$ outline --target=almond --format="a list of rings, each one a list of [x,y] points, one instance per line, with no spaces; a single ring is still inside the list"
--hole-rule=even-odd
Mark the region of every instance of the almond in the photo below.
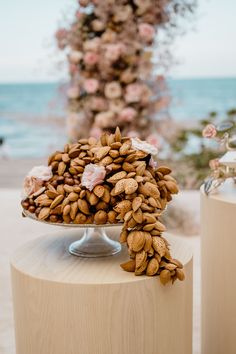
[[[74,220],[76,216],[78,209],[78,204],[75,200],[72,204],[71,202],[70,215],[71,219]]]
[[[180,269],[177,268],[176,270],[176,274],[177,278],[181,281],[183,281],[185,278],[184,272]]]
[[[171,173],[171,169],[169,167],[165,166],[161,166],[157,168],[157,171],[163,174],[164,175],[170,174]]]
[[[62,161],[61,161],[58,166],[58,175],[61,176],[63,175],[66,169],[66,164]]]
[[[128,272],[134,272],[135,270],[135,260],[132,259],[128,261],[123,263],[120,265],[122,269]]]
[[[163,285],[166,285],[171,279],[170,271],[165,269],[161,271],[160,276],[160,280]]]
[[[133,210],[132,216],[135,221],[139,224],[141,224],[143,220],[143,214],[141,208],[138,209],[138,210],[134,212]]]
[[[72,202],[77,201],[79,197],[79,195],[77,194],[78,193],[73,192],[69,193],[69,194],[67,198]]]
[[[98,185],[94,187],[93,192],[98,198],[101,198],[104,194],[105,190],[104,186],[100,185]]]
[[[50,213],[50,208],[46,207],[42,208],[38,216],[38,219],[43,220],[47,219],[49,217]]]
[[[135,179],[131,178],[129,178],[125,180],[125,193],[128,194],[133,194],[138,188],[138,184]]]
[[[145,261],[146,261],[147,257],[147,253],[143,250],[142,251],[137,253],[135,257],[136,267],[136,268],[140,268]]]
[[[99,160],[103,159],[108,153],[111,149],[111,147],[109,146],[102,146],[104,147],[100,147],[97,152],[96,151],[95,157]]]
[[[125,178],[127,174],[127,172],[123,171],[119,172],[114,174],[114,175],[107,179],[107,182],[112,183],[116,183],[120,180]]]
[[[108,212],[108,222],[112,224],[116,223],[119,221],[115,218],[117,217],[117,213],[115,211],[111,210]]]
[[[70,212],[71,207],[68,203],[63,209],[63,214],[64,216],[69,214]]]
[[[153,247],[156,252],[158,252],[161,257],[165,256],[166,250],[167,250],[166,245],[164,241],[161,237],[155,236],[152,239],[153,243]]]
[[[61,203],[64,198],[64,196],[62,195],[58,195],[53,201],[50,206],[51,209],[55,208],[57,205]]]
[[[107,222],[107,213],[103,210],[99,210],[94,216],[94,222],[97,224],[106,224]]]
[[[146,270],[146,274],[149,276],[153,276],[154,275],[158,272],[159,266],[159,265],[158,261],[154,258],[152,258],[149,262]]]
[[[86,219],[87,219],[85,215],[81,213],[77,213],[77,214],[73,222],[76,224],[84,224],[86,223]]]
[[[78,199],[77,204],[78,202],[78,207],[82,213],[86,214],[87,215],[91,214],[90,213],[88,204],[86,200],[82,199]]]
[[[165,184],[166,188],[173,194],[177,194],[179,191],[178,186],[177,188],[177,184],[172,181],[166,181]]]
[[[142,250],[145,244],[145,234],[141,231],[132,231],[133,233],[133,239],[132,243],[131,248],[134,252],[138,252]]]

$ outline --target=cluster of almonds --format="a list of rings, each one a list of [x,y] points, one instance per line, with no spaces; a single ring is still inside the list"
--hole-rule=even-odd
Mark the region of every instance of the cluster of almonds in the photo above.
[[[23,200],[22,207],[35,215],[39,219],[59,223],[92,224],[101,224],[123,222],[123,227],[120,236],[120,243],[127,243],[130,260],[120,265],[124,270],[133,272],[137,275],[146,274],[151,276],[158,274],[162,283],[166,285],[167,281],[184,280],[183,265],[171,257],[168,242],[161,236],[166,227],[158,219],[168,203],[172,198],[172,194],[178,193],[176,182],[170,175],[171,170],[166,166],[156,167],[150,153],[134,148],[131,138],[122,137],[118,127],[114,135],[103,134],[99,140],[92,138],[79,140],[77,144],[68,144],[64,147],[64,151],[57,151],[49,157],[48,165],[51,166],[53,175],[40,189]],[[106,175],[104,180],[90,190],[83,185],[83,172],[89,164],[103,167]]]

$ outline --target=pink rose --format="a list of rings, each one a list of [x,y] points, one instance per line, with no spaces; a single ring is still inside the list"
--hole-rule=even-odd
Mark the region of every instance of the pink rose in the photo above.
[[[160,148],[160,137],[156,134],[150,134],[147,138],[147,142],[151,144],[152,145],[153,145],[158,148]]]
[[[106,111],[107,109],[107,101],[101,97],[92,97],[90,102],[90,106],[92,110],[97,111]]]
[[[202,134],[204,138],[214,138],[217,134],[217,130],[215,126],[216,125],[211,124],[209,124],[203,129]]]
[[[99,88],[99,84],[98,80],[94,79],[86,79],[84,82],[84,88],[87,93],[91,94],[95,93],[98,89]]]
[[[220,164],[219,159],[213,159],[209,161],[209,166],[211,170],[217,170],[219,168]]]
[[[118,60],[119,58],[125,50],[125,46],[121,43],[117,43],[119,44],[109,44],[106,46],[105,57],[108,60],[113,62]]]
[[[126,88],[125,98],[126,102],[130,103],[135,102],[139,102],[142,96],[143,90],[143,86],[137,83],[133,83],[135,84],[129,84]]]
[[[87,52],[84,56],[84,60],[85,64],[92,66],[96,64],[98,62],[99,58],[98,54],[95,53],[90,51],[91,52]]]
[[[82,52],[74,50],[75,51],[71,51],[69,54],[69,61],[74,64],[78,64],[82,58],[83,56]]]
[[[67,97],[70,99],[75,99],[79,97],[80,96],[80,92],[79,87],[75,86],[70,87],[67,91]]]
[[[99,37],[96,37],[90,40],[86,40],[83,45],[84,51],[98,51],[99,47],[101,43],[101,41]]]
[[[69,66],[69,70],[70,74],[74,74],[78,73],[78,66],[75,64],[70,63]]]
[[[91,164],[86,165],[84,171],[82,175],[81,182],[82,186],[83,186],[92,191],[95,186],[103,183],[106,175],[106,171],[104,166],[100,166],[95,164]]]
[[[141,23],[138,27],[140,37],[146,42],[151,42],[153,39],[155,34],[155,30],[153,26],[147,23]]]
[[[120,113],[119,116],[119,120],[123,122],[129,122],[133,121],[136,116],[137,116],[137,112],[134,108],[130,107],[128,107],[124,108]]]
[[[114,112],[110,111],[106,111],[108,112],[104,112],[98,113],[95,117],[95,122],[96,126],[103,129],[112,126],[114,126],[115,122],[114,120],[115,116]]]
[[[115,81],[108,83],[105,85],[105,89],[104,92],[106,97],[110,99],[120,98],[118,97],[120,97],[122,93],[122,89],[120,83]]]
[[[28,174],[25,178],[23,187],[24,191],[24,195],[28,197],[29,196],[35,193],[41,189],[43,185],[43,182],[46,181],[50,180],[52,177],[52,171],[51,166],[35,166]]]
[[[158,149],[152,145],[148,143],[145,141],[143,141],[138,138],[131,138],[132,146],[132,148],[136,150],[140,150],[152,155],[157,155],[158,153]]]

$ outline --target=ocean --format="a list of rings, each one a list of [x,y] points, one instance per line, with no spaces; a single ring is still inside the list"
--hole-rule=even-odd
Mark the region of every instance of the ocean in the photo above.
[[[53,150],[61,147],[66,141],[66,136],[64,128],[66,100],[63,91],[63,86],[56,83],[38,83],[32,84],[20,83],[18,84],[0,84],[0,137],[4,138],[6,155],[16,158],[39,157],[45,156]],[[236,78],[224,78],[216,79],[174,79],[168,80],[169,89],[172,99],[170,109],[170,115],[174,120],[183,121],[197,121],[207,116],[210,111],[217,111],[223,119],[226,111],[236,107]]]

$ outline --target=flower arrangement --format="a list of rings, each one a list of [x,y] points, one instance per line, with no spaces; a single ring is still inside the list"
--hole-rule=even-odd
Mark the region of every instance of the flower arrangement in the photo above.
[[[117,124],[125,134],[135,132],[139,138],[147,138],[151,133],[155,124],[154,116],[157,111],[163,110],[169,102],[165,98],[165,86],[163,76],[154,75],[153,52],[155,39],[158,26],[169,30],[169,39],[177,25],[177,18],[193,10],[195,0],[184,0],[180,2],[175,0],[107,0],[103,1],[91,0],[79,0],[79,9],[76,13],[73,23],[66,29],[59,29],[55,35],[60,49],[69,51],[68,55],[69,71],[71,78],[71,85],[67,93],[68,101],[68,133],[71,141],[89,135],[97,137],[104,131],[114,132]]]
[[[150,276],[159,275],[162,283],[184,279],[183,266],[178,260],[172,258],[167,240],[161,235],[166,228],[161,221],[161,216],[167,205],[172,199],[172,195],[178,193],[178,188],[175,179],[170,175],[171,171],[167,166],[158,166],[154,163],[153,155],[157,154],[157,150],[151,145],[136,138],[122,137],[119,128],[116,128],[115,134],[104,133],[98,140],[93,137],[82,139],[73,144],[66,144],[63,151],[57,151],[49,157],[48,166],[34,167],[25,179],[24,188],[23,209],[34,215],[37,219],[55,223],[76,224],[101,224],[122,222],[123,226],[120,236],[120,243],[127,243],[130,259],[120,266],[125,270],[139,275],[146,274]]]

